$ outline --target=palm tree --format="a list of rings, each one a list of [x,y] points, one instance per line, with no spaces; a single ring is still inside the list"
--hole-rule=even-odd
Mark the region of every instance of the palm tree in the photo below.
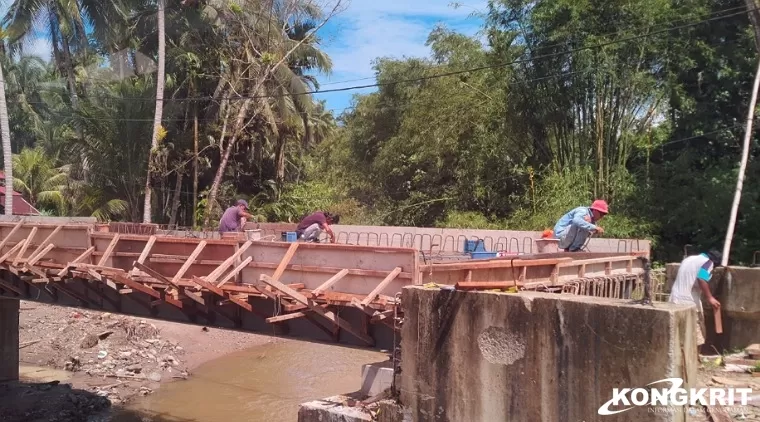
[[[5,202],[5,215],[13,215],[13,196],[12,192],[13,180],[12,157],[10,133],[8,116],[5,93],[5,81],[2,66],[0,62],[0,136],[2,136],[2,149],[4,156],[4,171],[6,187]]]
[[[65,200],[63,192],[68,180],[68,167],[56,167],[56,157],[48,156],[41,147],[23,149],[20,153],[13,156],[13,166],[16,176],[13,181],[13,188],[19,192],[35,207],[63,209]]]
[[[158,68],[156,86],[156,99],[153,130],[152,134],[151,147],[148,157],[148,172],[146,180],[145,191],[143,221],[145,223],[151,223],[152,212],[151,172],[155,151],[158,147],[159,135],[163,129],[161,124],[162,118],[165,75],[165,0],[158,0]]]

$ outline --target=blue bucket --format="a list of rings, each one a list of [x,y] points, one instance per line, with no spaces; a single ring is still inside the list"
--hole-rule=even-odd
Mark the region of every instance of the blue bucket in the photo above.
[[[472,259],[486,259],[495,258],[499,255],[498,254],[497,252],[490,252],[481,251],[477,252],[471,252],[470,254]]]

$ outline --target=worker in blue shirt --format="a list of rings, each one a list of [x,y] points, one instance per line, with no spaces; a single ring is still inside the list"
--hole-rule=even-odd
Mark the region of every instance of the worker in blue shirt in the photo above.
[[[578,252],[583,246],[591,233],[604,233],[604,229],[596,224],[609,212],[607,203],[603,200],[595,200],[590,207],[581,206],[572,210],[560,218],[554,228],[554,235],[559,241],[558,248],[567,252]]]

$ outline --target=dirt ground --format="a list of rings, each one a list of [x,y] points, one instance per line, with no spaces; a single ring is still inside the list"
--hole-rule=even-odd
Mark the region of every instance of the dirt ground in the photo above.
[[[185,379],[192,376],[193,369],[206,362],[236,351],[272,342],[288,341],[269,336],[140,318],[22,301],[20,316],[20,360],[22,368],[22,384],[0,385],[0,421],[87,421],[86,415],[98,412],[111,406],[122,405],[137,397],[150,394],[163,383]],[[39,372],[43,379],[51,378],[45,368],[65,371],[66,381],[40,382]]]

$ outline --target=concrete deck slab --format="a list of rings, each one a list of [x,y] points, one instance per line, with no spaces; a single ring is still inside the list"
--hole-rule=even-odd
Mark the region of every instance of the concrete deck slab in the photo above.
[[[446,291],[407,286],[403,292],[402,304],[405,314],[402,336],[401,402],[415,421],[602,421],[597,409],[612,398],[613,388],[638,387],[669,377],[683,378],[688,387],[696,381],[695,311],[690,307],[658,303],[654,306],[633,305],[621,300],[534,293],[507,294],[503,293]],[[684,413],[653,413],[645,406],[606,418],[616,421],[684,421]]]

